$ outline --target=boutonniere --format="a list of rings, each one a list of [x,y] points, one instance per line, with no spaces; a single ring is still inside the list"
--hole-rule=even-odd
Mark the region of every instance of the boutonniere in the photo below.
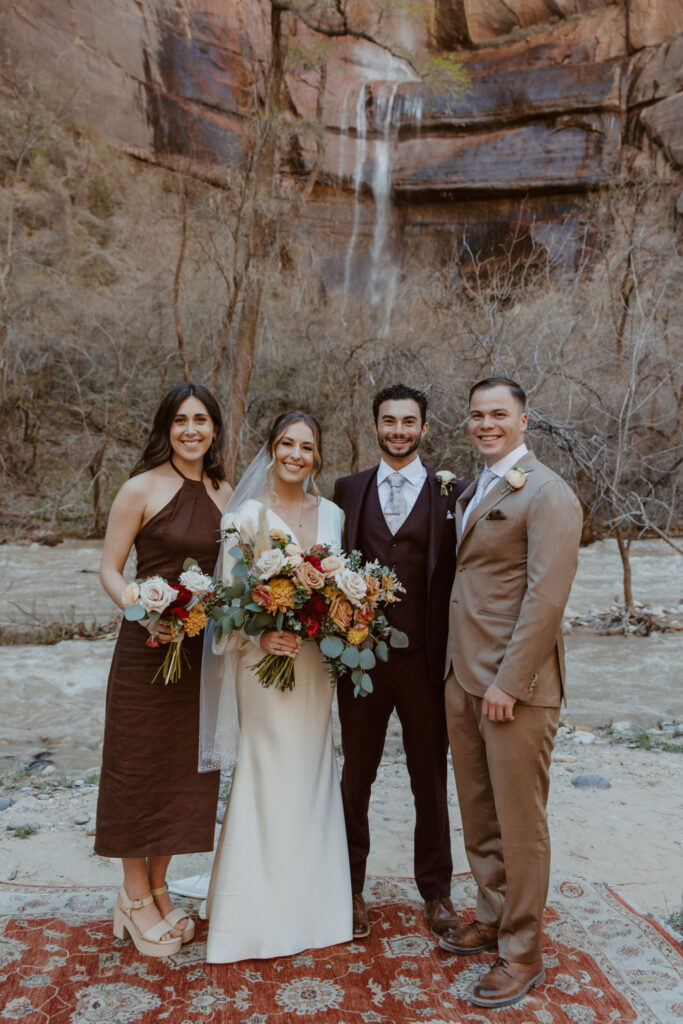
[[[436,477],[440,485],[440,494],[445,497],[449,492],[450,488],[457,479],[457,476],[452,472],[445,470],[440,470],[436,472]]]
[[[506,482],[500,493],[504,496],[514,490],[519,490],[526,484],[526,472],[519,466],[514,466],[503,475]]]

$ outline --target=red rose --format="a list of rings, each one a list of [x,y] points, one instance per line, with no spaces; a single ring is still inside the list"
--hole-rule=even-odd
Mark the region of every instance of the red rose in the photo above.
[[[317,635],[319,630],[319,624],[317,620],[312,618],[308,618],[300,617],[305,629],[308,637],[313,637]]]
[[[194,596],[190,590],[182,584],[179,583],[172,588],[177,591],[177,596],[174,602],[174,605],[180,605],[184,607],[186,605],[191,601]]]
[[[323,594],[314,592],[306,603],[301,609],[300,616],[302,621],[308,618],[313,618],[319,621],[324,617],[327,612],[327,602]]]
[[[175,605],[168,609],[165,615],[171,614],[182,620],[189,618],[190,613],[186,608],[181,605]]]
[[[310,554],[303,559],[309,563],[315,568],[319,571],[321,571],[321,559],[314,555]]]

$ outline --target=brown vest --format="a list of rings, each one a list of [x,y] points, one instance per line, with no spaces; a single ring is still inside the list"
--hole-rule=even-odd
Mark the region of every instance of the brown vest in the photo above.
[[[410,642],[409,649],[414,649],[423,645],[426,640],[427,603],[428,594],[427,563],[430,523],[430,498],[426,480],[407,519],[394,536],[389,529],[380,506],[376,477],[367,489],[364,506],[361,512],[358,537],[359,546],[366,560],[378,559],[381,564],[395,568],[398,576],[406,591],[400,603],[383,608],[389,623],[407,634]]]

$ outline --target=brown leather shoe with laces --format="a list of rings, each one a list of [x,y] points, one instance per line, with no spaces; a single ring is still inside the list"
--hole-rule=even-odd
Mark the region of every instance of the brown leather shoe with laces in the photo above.
[[[433,934],[439,937],[446,931],[457,927],[460,923],[454,907],[449,896],[437,899],[429,900],[425,901],[425,912],[429,926]]]
[[[531,988],[542,983],[545,979],[545,972],[541,960],[531,964],[512,963],[500,957],[485,976],[474,984],[467,996],[471,1004],[481,1007],[497,1008],[511,1005],[522,999]]]
[[[364,901],[363,894],[354,894],[352,899],[353,905],[353,939],[367,938],[370,934],[370,926],[366,907]]]
[[[498,930],[497,926],[486,924],[476,920],[456,928],[447,930],[442,936],[439,944],[442,949],[462,955],[476,954],[497,946],[498,938]]]

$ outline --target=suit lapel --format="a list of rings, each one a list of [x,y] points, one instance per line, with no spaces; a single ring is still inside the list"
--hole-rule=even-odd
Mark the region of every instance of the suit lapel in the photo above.
[[[357,488],[353,505],[347,510],[346,527],[346,544],[349,553],[358,547],[358,536],[361,511],[363,507],[368,489],[371,484],[376,483],[377,471],[380,467],[376,466],[357,475]]]
[[[465,527],[460,536],[461,543],[469,535],[474,525],[484,517],[498,504],[515,491],[506,484],[505,478],[500,478],[487,492],[485,496],[471,513]],[[519,461],[518,465],[527,473],[532,471],[536,461],[535,457],[531,452],[527,452]],[[465,508],[461,506],[460,523],[460,531],[462,528],[462,516]],[[458,502],[469,495],[469,487]],[[473,486],[472,495],[476,489],[476,481]]]
[[[430,467],[426,467],[427,473],[427,481],[430,505],[430,526],[428,556],[428,579],[430,580],[435,567],[441,542],[442,532],[446,519],[445,513],[446,511],[447,499],[440,494],[440,485],[435,473]]]
[[[476,486],[477,480],[475,479],[459,497],[456,502],[456,540],[459,544],[462,534],[462,521],[465,510],[476,490]]]

